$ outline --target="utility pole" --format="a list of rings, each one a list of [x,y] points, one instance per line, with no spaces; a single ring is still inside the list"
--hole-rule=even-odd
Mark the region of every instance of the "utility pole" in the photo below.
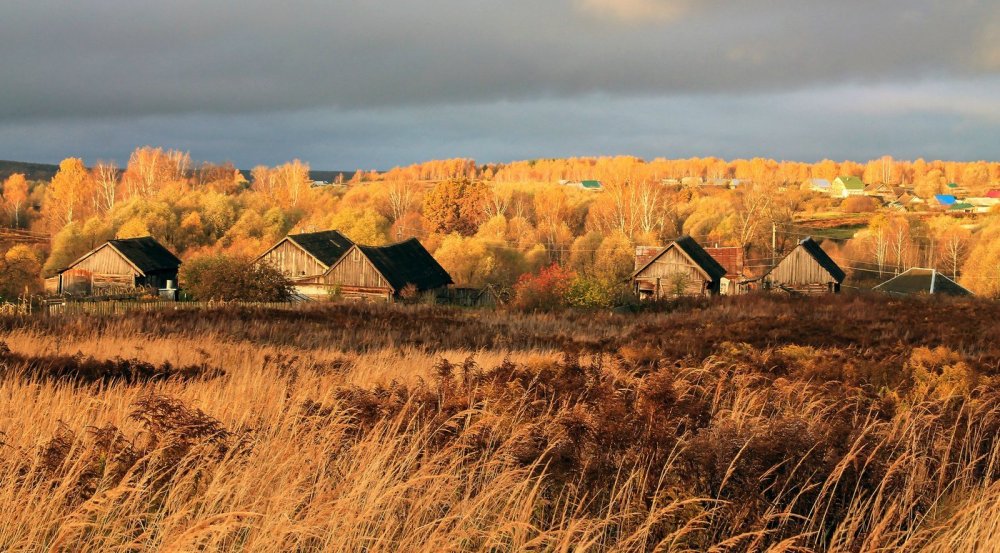
[[[776,223],[772,221],[772,265],[777,256],[776,251]]]

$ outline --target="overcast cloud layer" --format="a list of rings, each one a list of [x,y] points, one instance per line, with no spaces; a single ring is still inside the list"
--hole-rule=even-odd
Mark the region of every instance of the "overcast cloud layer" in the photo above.
[[[69,155],[123,160],[135,145],[150,144],[189,149],[197,159],[231,160],[244,167],[301,157],[317,168],[381,168],[431,158],[465,156],[487,161],[540,157],[628,153],[648,157],[765,155],[784,159],[869,158],[888,153],[901,157],[997,159],[1000,139],[1000,2],[963,0],[740,0],[551,0],[269,1],[173,0],[168,2],[35,0],[0,5],[0,159],[55,161]]]

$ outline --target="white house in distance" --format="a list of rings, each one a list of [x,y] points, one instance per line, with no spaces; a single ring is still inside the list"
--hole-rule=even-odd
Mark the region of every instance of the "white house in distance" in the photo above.
[[[851,196],[861,196],[865,194],[865,186],[863,182],[859,177],[853,176],[839,176],[831,184],[831,196],[845,198]]]

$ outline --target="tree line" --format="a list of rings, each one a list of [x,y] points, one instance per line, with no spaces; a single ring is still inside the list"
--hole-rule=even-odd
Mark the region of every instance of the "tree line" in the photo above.
[[[802,235],[787,230],[799,219],[844,211],[873,211],[875,206],[858,207],[814,192],[802,185],[807,179],[857,175],[869,182],[915,185],[921,193],[940,191],[953,181],[975,193],[983,193],[1000,179],[1000,164],[991,162],[899,161],[886,157],[864,163],[823,161],[811,164],[760,159],[726,161],[715,158],[646,161],[633,157],[573,158],[480,165],[469,159],[437,160],[381,172],[357,171],[346,186],[313,186],[308,163],[296,160],[273,167],[254,167],[248,180],[233,164],[193,163],[189,153],[146,146],[133,151],[124,167],[101,160],[89,166],[80,158],[65,158],[51,181],[31,181],[16,173],[2,184],[3,225],[52,235],[51,243],[8,247],[0,265],[0,296],[8,298],[41,290],[40,274],[50,275],[108,239],[152,235],[188,261],[220,254],[251,259],[290,232],[338,229],[357,242],[376,245],[417,236],[462,286],[513,288],[524,275],[571,276],[573,293],[594,303],[612,302],[632,269],[635,245],[660,245],[681,234],[690,234],[703,243],[742,246],[752,268],[765,264],[774,251],[787,251]],[[906,266],[930,263],[965,280],[972,289],[990,295],[1000,291],[1000,241],[993,239],[1000,230],[995,215],[971,223],[946,216],[930,221],[880,213],[857,236],[830,251],[859,277],[890,273]],[[681,186],[672,181],[686,177],[740,180],[737,188]],[[604,190],[592,192],[561,185],[559,181],[598,179]]]

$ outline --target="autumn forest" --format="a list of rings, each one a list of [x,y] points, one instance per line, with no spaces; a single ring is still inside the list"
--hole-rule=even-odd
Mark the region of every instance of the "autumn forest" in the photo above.
[[[1000,179],[1000,164],[983,162],[899,161],[886,157],[865,163],[824,161],[811,164],[760,159],[726,161],[714,158],[646,161],[632,157],[551,159],[480,165],[469,159],[432,161],[385,171],[357,171],[347,179],[313,182],[308,164],[298,161],[242,172],[230,164],[194,163],[188,153],[151,147],[136,148],[123,168],[108,162],[65,158],[51,180],[30,181],[15,172],[2,181],[3,226],[21,231],[5,247],[1,296],[9,299],[42,291],[42,280],[107,239],[153,235],[185,260],[217,255],[253,258],[290,231],[339,230],[358,243],[376,245],[417,236],[461,286],[511,288],[521,276],[558,264],[586,298],[581,304],[609,305],[615,302],[616,287],[632,270],[635,245],[658,246],[684,233],[706,243],[743,247],[751,270],[762,268],[804,236],[829,238],[824,246],[858,283],[873,282],[912,266],[934,266],[980,294],[1000,295],[1000,216],[956,214],[923,206],[887,210],[884,199],[862,196],[840,199],[816,191],[810,181],[859,176],[868,186],[886,185],[927,200],[958,185],[970,196],[987,196]],[[596,192],[572,185],[587,180],[601,183]]]

